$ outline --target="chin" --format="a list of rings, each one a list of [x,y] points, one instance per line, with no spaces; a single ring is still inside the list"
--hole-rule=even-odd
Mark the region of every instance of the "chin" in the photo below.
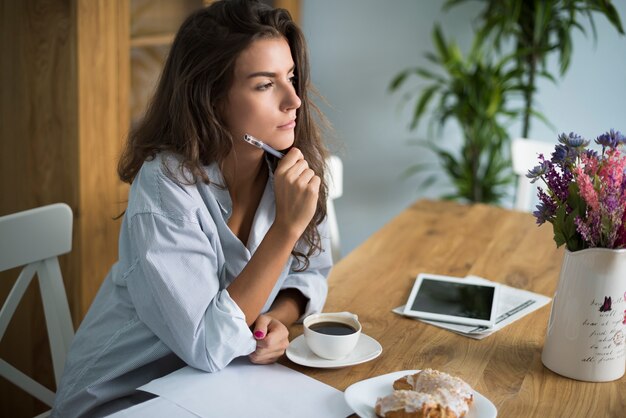
[[[275,144],[268,144],[271,145],[276,149],[279,150],[286,150],[290,148],[294,145],[295,140],[295,136],[293,132],[288,135],[276,135],[273,142]]]

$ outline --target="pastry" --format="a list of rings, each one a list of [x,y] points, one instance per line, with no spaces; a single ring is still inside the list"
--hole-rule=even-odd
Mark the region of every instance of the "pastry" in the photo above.
[[[384,418],[461,418],[466,414],[469,408],[467,403],[459,397],[450,393],[444,389],[439,389],[433,394],[408,390],[394,390],[390,395],[378,399],[375,406],[375,411],[378,416]]]
[[[425,369],[417,373],[405,376],[395,381],[393,385],[394,389],[399,390],[411,390],[419,392],[432,393],[439,388],[448,390],[451,394],[457,394],[469,404],[470,406],[473,400],[473,390],[466,382],[459,378],[446,373],[431,369]]]
[[[435,415],[430,415],[438,409],[438,404],[432,395],[408,390],[395,390],[390,395],[378,399],[375,406],[375,412],[379,417],[390,418],[416,418],[435,417]]]
[[[426,369],[412,375],[408,375],[396,380],[393,384],[394,391],[388,396],[377,399],[375,411],[378,416],[384,418],[462,418],[467,414],[473,401],[473,389],[461,379],[442,372],[430,369]]]

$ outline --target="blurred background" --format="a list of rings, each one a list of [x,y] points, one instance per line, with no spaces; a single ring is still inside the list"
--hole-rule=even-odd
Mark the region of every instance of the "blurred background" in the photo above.
[[[0,69],[0,216],[60,201],[70,204],[74,213],[73,251],[60,259],[75,327],[80,323],[108,270],[116,259],[119,221],[112,219],[123,211],[128,190],[118,179],[114,168],[128,129],[140,119],[178,26],[191,11],[210,2],[203,0],[0,0],[0,43],[3,53]],[[444,0],[275,0],[268,3],[289,9],[308,39],[313,82],[325,100],[317,101],[335,129],[328,135],[329,148],[343,160],[343,196],[335,201],[343,256],[347,254],[410,204],[420,198],[438,199],[458,191],[441,164],[441,155],[410,142],[428,143],[457,156],[466,138],[459,122],[491,128],[483,113],[494,102],[496,111],[502,111],[494,136],[501,137],[502,161],[507,161],[510,139],[523,135],[523,120],[518,110],[525,104],[521,94],[502,94],[501,99],[454,113],[437,129],[437,101],[425,106],[415,129],[410,129],[418,99],[424,96],[433,79],[422,75],[445,76],[444,68],[431,60],[449,48],[450,57],[462,61],[468,56],[481,24],[480,16],[487,4],[511,5],[522,0],[482,1],[459,1],[456,6],[444,11]],[[554,144],[559,133],[574,131],[590,140],[612,128],[626,130],[626,37],[620,34],[609,12],[592,12],[593,26],[585,14],[576,20],[584,31],[572,28],[570,42],[560,43],[552,39],[554,52],[566,51],[571,63],[562,75],[560,54],[550,53],[539,68],[555,79],[537,76],[532,106],[550,122],[549,126],[534,116],[525,136]],[[55,389],[38,287],[33,282],[0,343],[0,357]],[[0,416],[30,417],[47,409],[0,377]],[[485,58],[459,67],[469,69],[495,62],[516,46],[514,41],[502,35],[502,52],[495,51],[493,40],[480,43]],[[508,182],[490,203],[512,208],[514,183]],[[0,274],[0,300],[4,301],[18,274],[11,271]],[[421,67],[421,76],[411,73],[391,91],[391,84],[402,71]],[[479,93],[481,84],[457,74],[457,81]],[[626,18],[626,0],[612,1],[622,21]],[[414,165],[428,164],[430,171],[404,175]],[[439,49],[434,45],[435,24],[442,28]],[[529,1],[525,3],[563,6],[564,1]],[[422,184],[429,174],[436,180],[429,188]],[[603,4],[607,2],[577,0],[577,4]],[[488,74],[488,66],[473,75]],[[503,68],[515,68],[515,62],[508,62]]]
[[[409,129],[413,108],[412,101],[403,106],[403,92],[425,86],[418,77],[408,80],[402,92],[390,93],[388,87],[396,74],[409,67],[435,68],[425,57],[426,53],[434,50],[432,35],[434,24],[439,22],[447,37],[456,39],[462,49],[469,50],[474,36],[472,27],[485,3],[481,1],[469,1],[447,11],[442,11],[443,1],[398,0],[390,1],[362,0],[302,0],[302,27],[309,43],[314,83],[329,104],[323,108],[335,129],[335,135],[341,146],[337,150],[344,163],[344,194],[336,203],[343,253],[347,254],[417,198],[437,198],[453,189],[443,170],[439,172],[443,184],[429,189],[418,188],[419,175],[406,178],[402,173],[410,166],[433,159],[433,154],[408,143],[410,139],[428,137],[428,123],[423,123],[415,132]],[[569,71],[555,83],[545,79],[539,79],[535,99],[536,106],[552,123],[552,127],[534,119],[529,134],[530,138],[556,143],[558,133],[573,131],[587,138],[593,139],[611,128],[626,130],[626,37],[619,34],[602,14],[594,18],[597,34],[595,42],[592,28],[586,18],[579,20],[588,34],[572,30],[573,51]],[[450,121],[441,133],[430,138],[454,149],[460,145],[462,135],[457,123]],[[521,121],[516,121],[506,129],[511,137],[521,136]],[[626,17],[626,1],[615,1],[615,5],[623,21]],[[548,61],[549,72],[560,74],[557,56]],[[501,205],[511,207],[513,201],[512,188],[510,196],[502,200]]]

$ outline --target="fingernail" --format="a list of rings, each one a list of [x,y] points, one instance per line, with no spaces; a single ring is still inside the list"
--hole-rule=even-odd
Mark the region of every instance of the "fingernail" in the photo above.
[[[261,331],[255,331],[254,334],[255,337],[259,339],[263,338],[265,334]]]

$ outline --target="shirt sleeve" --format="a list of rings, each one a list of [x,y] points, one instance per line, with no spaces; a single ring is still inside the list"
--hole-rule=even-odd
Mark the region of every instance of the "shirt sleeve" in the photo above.
[[[140,213],[131,218],[129,230],[137,259],[135,268],[127,280],[128,289],[139,317],[171,350],[190,366],[211,372],[220,370],[229,364],[234,358],[252,353],[256,346],[244,314],[225,289],[220,289],[217,253],[215,249],[217,239],[212,243],[198,223],[188,219],[175,218],[153,213]]]
[[[310,263],[307,269],[303,271],[296,271],[299,263],[296,259],[293,260],[289,272],[282,285],[281,289],[293,288],[299,290],[308,300],[304,313],[299,320],[303,320],[308,315],[322,311],[327,296],[328,288],[327,279],[333,264],[330,248],[330,239],[326,219],[318,227],[322,243],[322,249],[320,253],[314,255],[309,258]]]

